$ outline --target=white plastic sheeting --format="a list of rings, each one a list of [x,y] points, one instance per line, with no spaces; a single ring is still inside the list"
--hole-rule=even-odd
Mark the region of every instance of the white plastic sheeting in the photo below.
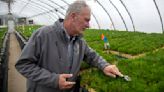
[[[136,31],[146,32],[151,33],[151,32],[158,33],[162,33],[162,30],[160,18],[156,7],[153,1],[156,1],[156,5],[157,4],[160,11],[161,16],[164,22],[164,0],[86,0],[87,2],[90,6],[92,10],[92,14],[90,24],[91,28],[112,29],[115,27],[116,30],[123,30],[134,31],[133,25],[129,15],[125,8],[121,2],[122,1],[131,15],[135,28]],[[53,24],[60,16],[60,18],[64,18],[65,13],[67,8],[68,8],[68,4],[69,4],[76,0],[15,0],[11,7],[11,12],[16,15],[28,17],[29,19],[33,19],[35,23],[40,24],[48,25]],[[3,14],[7,13],[7,5],[1,1],[0,2],[0,15]],[[122,16],[123,20],[122,20],[120,14],[119,16],[118,10]],[[112,1],[113,5],[109,2]],[[115,4],[116,8],[113,6]],[[118,11],[116,9],[117,7]],[[127,30],[126,28],[127,25]]]

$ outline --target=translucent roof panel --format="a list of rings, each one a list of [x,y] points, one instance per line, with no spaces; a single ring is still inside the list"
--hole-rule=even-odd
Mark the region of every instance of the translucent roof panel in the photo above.
[[[1,1],[0,2],[0,15],[3,15],[7,13],[8,11],[8,9],[7,11],[8,7],[6,3]]]
[[[138,31],[151,33],[152,32],[158,33],[162,33],[163,29],[164,13],[164,0],[86,0],[86,1],[90,6],[92,10],[92,12],[90,24],[91,28],[102,29],[109,29],[133,31]],[[12,4],[11,5],[11,13],[18,16],[22,17],[26,17],[29,19],[33,19],[36,24],[40,24],[47,25],[53,24],[56,20],[60,18],[64,18],[66,10],[67,10],[69,4],[75,1],[76,0],[14,0]],[[1,0],[0,3],[0,15],[3,15],[8,13],[8,7],[7,3],[4,2],[7,0]]]

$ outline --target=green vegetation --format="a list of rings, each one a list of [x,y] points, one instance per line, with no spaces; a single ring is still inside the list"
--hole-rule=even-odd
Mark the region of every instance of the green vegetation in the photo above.
[[[156,33],[149,34],[137,32],[118,31],[114,31],[100,30],[95,30],[92,29],[85,31],[85,35],[84,36],[88,43],[91,44],[97,44],[95,45],[91,45],[91,47],[97,50],[97,49],[102,50],[103,48],[103,41],[101,39],[101,34],[103,33],[108,38],[111,48],[111,50],[113,50],[125,53],[134,55],[142,53],[151,51],[161,47],[164,46],[164,34],[154,34]]]
[[[7,30],[7,28],[0,28],[0,48],[2,48],[3,43],[4,35]]]
[[[162,92],[164,89],[164,76],[163,78],[164,72],[164,56],[163,58],[164,53],[164,49],[161,49],[157,52],[153,52],[155,49],[160,48],[164,46],[164,35],[162,34],[149,34],[136,32],[116,31],[106,31],[102,30],[98,31],[94,30],[87,30],[84,36],[89,45],[95,50],[109,62],[111,63],[115,63],[119,68],[123,74],[128,75],[132,78],[132,82],[127,82],[122,79],[118,78],[119,79],[112,78],[105,75],[100,70],[93,68],[91,70],[87,70],[81,74],[82,78],[81,85],[86,87],[88,88],[92,88],[96,90],[96,92]],[[116,59],[116,57],[112,55],[104,53],[103,48],[103,42],[101,39],[101,35],[102,33],[107,36],[111,46],[111,49],[114,50],[125,53],[129,53],[133,55],[148,52],[146,56],[141,58],[131,60],[125,59]]]
[[[85,70],[81,73],[82,78],[81,83],[81,85],[86,87],[87,88],[92,88],[96,90],[96,92],[163,92],[164,88],[164,76],[163,78],[164,72],[164,49],[160,48],[164,46],[164,35],[162,34],[154,34],[156,33],[149,34],[137,32],[118,31],[98,30],[89,29],[85,31],[84,36],[85,39],[89,45],[91,47],[110,63],[115,64],[119,67],[120,70],[123,74],[128,75],[133,79],[131,80],[133,81],[127,82],[120,78],[117,79],[109,77],[103,74],[100,70],[93,68]],[[102,32],[107,37],[110,43],[111,49],[112,50],[118,51],[122,53],[126,53],[130,54],[135,55],[143,53],[146,53],[146,56],[136,59],[127,59],[111,54],[107,54],[103,49],[103,41],[101,40],[101,36]],[[82,64],[82,69],[88,68],[92,67],[85,64]],[[24,36],[29,37],[30,37],[32,32],[28,34],[23,34]],[[158,51],[154,52],[155,49],[159,49]],[[26,31],[26,32],[30,32],[31,31]]]
[[[16,30],[22,34],[22,36],[23,34],[25,38],[28,39],[29,39],[30,35],[31,36],[34,31],[37,31],[35,30],[41,27],[41,25],[27,25],[25,26],[21,25],[23,26],[18,26],[17,25]]]
[[[82,74],[82,81],[81,83],[84,87],[84,85],[88,88],[92,88],[96,90],[96,92],[163,92],[164,88],[164,76],[163,78],[164,72],[164,56],[163,58],[164,53],[164,49],[162,49],[157,52],[153,53],[153,52],[148,54],[144,57],[138,59],[130,60],[121,60],[117,65],[122,72],[124,74],[125,74],[129,75],[132,79],[132,81],[128,82],[127,82],[122,79],[117,79],[105,76],[101,71],[96,69],[92,69],[87,71]]]

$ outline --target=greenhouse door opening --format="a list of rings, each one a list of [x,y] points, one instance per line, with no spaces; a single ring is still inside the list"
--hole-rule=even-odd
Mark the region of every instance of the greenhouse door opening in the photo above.
[[[10,33],[14,32],[14,25],[15,27],[14,22],[13,20],[9,20],[8,23],[8,32]]]

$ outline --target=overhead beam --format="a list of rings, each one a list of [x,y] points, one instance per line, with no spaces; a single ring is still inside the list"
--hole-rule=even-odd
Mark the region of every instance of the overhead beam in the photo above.
[[[127,32],[128,30],[128,28],[124,19],[122,15],[118,9],[111,0],[109,0],[110,4],[113,4],[111,5],[115,8],[123,22],[124,25],[126,29]]]
[[[94,0],[98,2],[97,3],[101,6],[108,16],[111,22],[114,29],[115,30],[116,30],[115,25],[112,19],[112,18],[103,5],[97,0]]]
[[[131,15],[126,6],[122,0],[119,0],[127,12],[129,16],[133,26],[134,32],[136,31],[134,24],[133,19]]]
[[[162,33],[164,34],[164,29],[163,22],[160,11],[157,4],[155,0],[153,0],[154,3],[156,7],[160,20],[162,29]]]

